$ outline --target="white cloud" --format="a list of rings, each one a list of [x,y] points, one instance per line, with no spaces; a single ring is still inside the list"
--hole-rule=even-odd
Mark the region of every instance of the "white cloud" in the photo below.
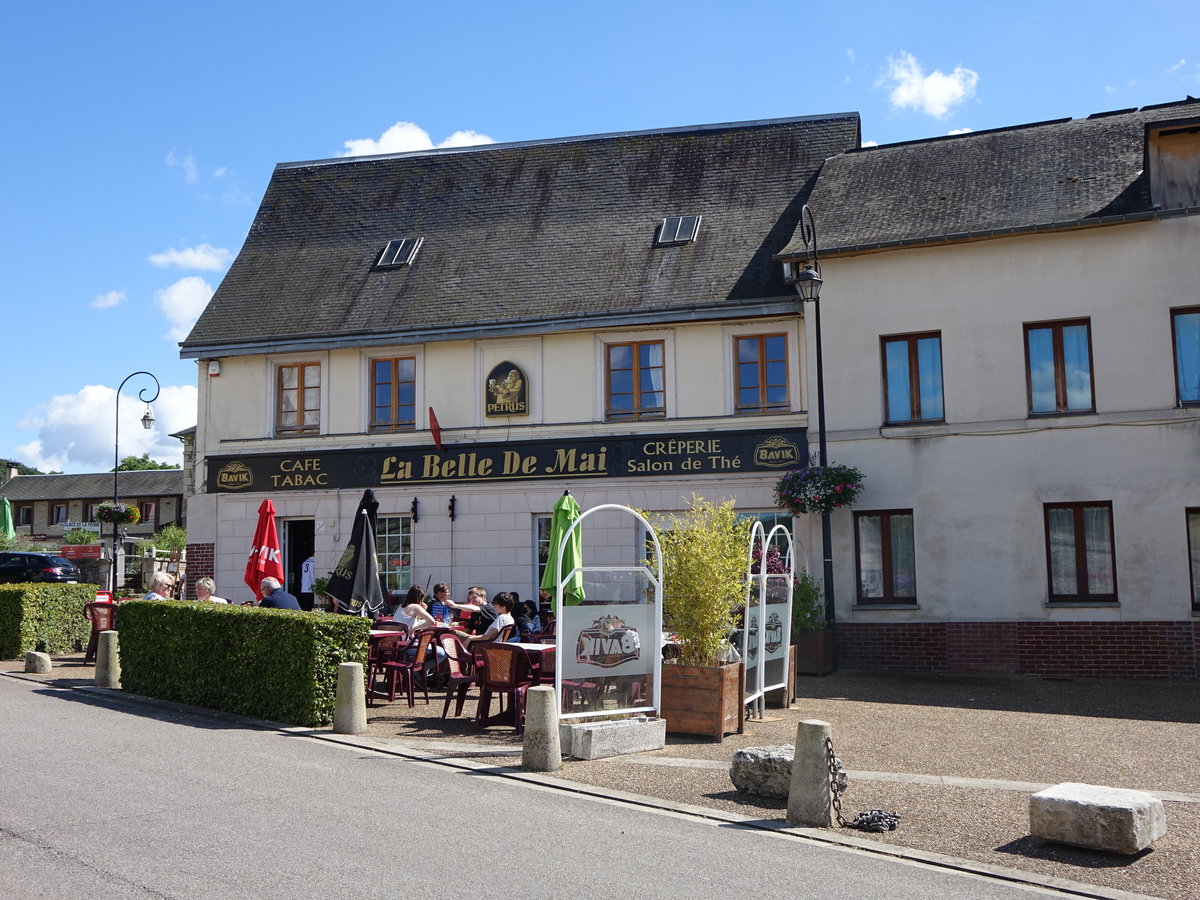
[[[215,169],[212,174],[216,178],[220,178],[230,174],[230,168],[222,166]]]
[[[1175,72],[1182,68],[1186,65],[1186,58],[1181,58],[1178,62],[1166,69],[1164,74],[1170,74]]]
[[[397,122],[389,128],[377,139],[368,138],[347,140],[344,144],[346,151],[337,155],[345,157],[407,152],[432,149],[435,147],[428,132],[411,122]],[[491,137],[469,130],[461,130],[455,132],[436,146],[440,148],[495,143]]]
[[[972,133],[974,129],[967,127],[962,128],[953,129],[948,132],[948,135],[954,136],[963,134]]]
[[[195,183],[199,180],[198,168],[193,155],[190,153],[180,159],[173,150],[168,153],[165,161],[167,166],[173,168],[180,168],[183,170],[185,181],[189,183]]]
[[[176,266],[180,268],[211,271],[219,271],[227,267],[233,255],[227,248],[218,248],[206,243],[198,246],[179,250],[172,248],[148,257],[148,261],[159,267]]]
[[[891,87],[890,101],[893,109],[914,109],[935,117],[945,117],[950,109],[973,97],[979,76],[972,70],[958,66],[948,75],[938,70],[926,75],[921,65],[912,54],[902,51],[898,57],[889,57],[887,70],[878,84]]]
[[[855,65],[856,61],[856,55],[855,50],[851,48],[846,50],[846,54],[850,63]]]
[[[213,288],[200,276],[186,276],[164,289],[155,292],[155,300],[164,316],[172,326],[165,336],[172,341],[183,341],[213,295]]]
[[[93,308],[102,309],[110,308],[119,304],[126,299],[126,295],[124,291],[118,291],[114,290],[98,295],[90,304]]]
[[[874,147],[879,146],[878,141],[869,140],[871,141],[865,141],[861,142],[861,147],[865,148],[868,147]]]
[[[197,420],[197,388],[193,385],[163,386],[153,405],[155,423],[151,430],[144,429],[140,423],[145,407],[137,395],[146,387],[153,394],[153,383],[144,378],[129,380],[121,399],[120,411],[119,448],[114,447],[115,388],[99,385],[90,385],[73,394],[58,395],[27,414],[17,427],[37,431],[37,437],[15,448],[23,461],[44,471],[91,472],[112,470],[115,449],[121,458],[146,453],[154,460],[171,463],[182,463],[182,444],[170,434],[195,425]]]

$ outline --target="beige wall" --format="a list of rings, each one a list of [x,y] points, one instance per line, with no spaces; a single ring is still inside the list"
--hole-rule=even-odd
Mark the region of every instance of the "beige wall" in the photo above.
[[[1176,409],[1170,308],[1200,303],[1200,217],[1182,217],[1118,226],[833,259],[824,262],[823,320],[831,460],[863,468],[868,480],[857,509],[914,509],[919,610],[853,609],[856,587],[852,517],[848,511],[833,514],[839,617],[852,621],[1188,619],[1191,600],[1184,508],[1200,505],[1200,409]],[[1091,500],[1113,501],[1119,607],[1048,608],[1043,503]],[[1096,414],[1028,418],[1023,323],[1090,317]],[[880,336],[937,330],[941,334],[946,424],[883,428]]]

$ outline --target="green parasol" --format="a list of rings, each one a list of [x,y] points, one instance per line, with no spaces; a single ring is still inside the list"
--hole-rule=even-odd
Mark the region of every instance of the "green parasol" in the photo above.
[[[13,521],[11,506],[9,499],[5,497],[0,500],[0,537],[6,540],[12,540],[15,536],[15,529]]]
[[[539,587],[554,595],[561,575],[570,573],[582,565],[582,546],[580,529],[575,529],[559,557],[559,549],[570,526],[580,517],[580,507],[568,490],[563,495],[554,506],[550,533],[547,563]],[[575,571],[563,585],[564,605],[580,605],[584,599],[582,572]]]

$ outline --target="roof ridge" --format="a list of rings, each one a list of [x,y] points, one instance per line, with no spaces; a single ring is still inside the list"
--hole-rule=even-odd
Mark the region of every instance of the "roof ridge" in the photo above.
[[[860,114],[856,111],[767,119],[615,132],[472,145],[356,156],[341,156],[329,158],[276,163],[275,171],[317,166],[411,158],[529,147],[550,146],[633,137],[668,135],[694,134],[726,130],[745,130],[783,125],[846,119],[859,120]]]

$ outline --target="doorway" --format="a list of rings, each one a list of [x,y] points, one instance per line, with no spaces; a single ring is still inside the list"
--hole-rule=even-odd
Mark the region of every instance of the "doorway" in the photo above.
[[[313,519],[289,519],[284,521],[283,550],[286,582],[285,589],[294,594],[303,610],[311,611],[314,604],[312,581],[314,567],[310,564],[307,579],[304,572],[304,564],[314,556],[315,548],[315,527]]]

